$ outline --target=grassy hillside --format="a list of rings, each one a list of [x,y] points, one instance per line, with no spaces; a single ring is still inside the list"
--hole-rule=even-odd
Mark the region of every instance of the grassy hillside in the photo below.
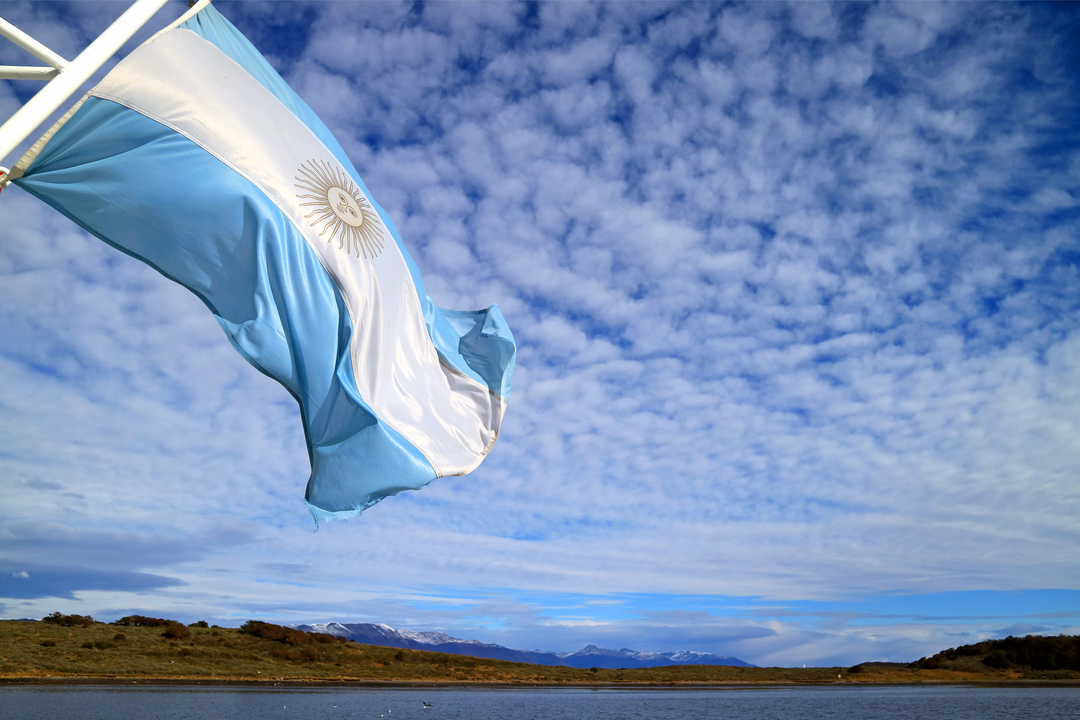
[[[240,629],[189,626],[137,617],[127,625],[97,623],[78,616],[60,616],[52,622],[0,621],[0,678],[18,680],[53,678],[291,682],[317,681],[533,684],[680,684],[823,683],[846,682],[1000,681],[1023,677],[1017,670],[985,668],[978,672],[902,667],[875,668],[869,665],[854,669],[832,668],[744,668],[720,666],[685,666],[621,670],[559,668],[474,658],[457,655],[363,645],[320,634],[303,632],[264,623],[250,622]]]

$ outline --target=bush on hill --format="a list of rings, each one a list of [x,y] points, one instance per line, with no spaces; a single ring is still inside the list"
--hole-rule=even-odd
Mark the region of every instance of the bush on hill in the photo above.
[[[254,620],[249,620],[240,627],[239,632],[264,639],[292,645],[300,645],[305,644],[307,640],[306,633],[295,629]]]
[[[169,622],[162,634],[163,637],[182,640],[187,638],[191,635],[191,630],[181,623],[175,622]]]
[[[87,627],[91,626],[96,622],[89,616],[84,616],[72,614],[70,615],[65,615],[59,612],[54,612],[41,619],[43,622],[55,624],[67,627],[76,627],[74,626]]]
[[[324,644],[336,642],[346,642],[345,638],[322,633],[309,633],[287,627],[254,620],[249,620],[239,628],[239,632],[268,640],[280,642],[291,645],[303,645],[309,643],[319,643]]]
[[[172,620],[149,617],[138,615],[131,615],[119,619],[113,624],[121,626],[165,627],[176,622]]]

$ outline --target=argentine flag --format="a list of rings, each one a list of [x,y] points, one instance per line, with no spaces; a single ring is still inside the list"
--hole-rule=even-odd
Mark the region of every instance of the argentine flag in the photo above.
[[[476,468],[495,443],[510,390],[515,341],[496,305],[473,313],[435,308],[397,231],[326,127],[241,34],[211,6],[205,6],[136,49],[32,147],[10,173],[13,181],[112,246],[141,260],[201,297],[238,351],[256,368],[282,383],[299,401],[312,466],[305,498],[315,520],[356,515],[387,496],[424,486],[436,477],[465,474]]]

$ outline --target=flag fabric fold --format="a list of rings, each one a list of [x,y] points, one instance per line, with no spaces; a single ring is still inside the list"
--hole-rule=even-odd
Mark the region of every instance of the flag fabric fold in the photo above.
[[[514,338],[496,305],[473,313],[435,308],[390,218],[381,209],[331,133],[249,42],[210,5],[134,50],[12,169],[13,181],[112,246],[143,261],[196,294],[214,314],[233,345],[253,366],[282,383],[299,401],[312,469],[305,497],[315,520],[353,516],[388,496],[425,485],[437,477],[469,473],[486,457],[497,437],[510,388],[515,354]]]

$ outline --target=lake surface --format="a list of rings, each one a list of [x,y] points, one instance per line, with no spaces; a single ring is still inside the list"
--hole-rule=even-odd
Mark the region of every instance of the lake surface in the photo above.
[[[290,689],[230,687],[202,687],[41,686],[0,688],[0,718],[7,720],[285,720],[565,720],[570,717],[591,720],[827,720],[895,720],[941,718],[952,720],[991,720],[1002,719],[1075,720],[1080,717],[1080,688],[992,688],[953,686],[941,687],[860,687],[856,686],[687,690],[573,689],[406,689],[331,688]]]

